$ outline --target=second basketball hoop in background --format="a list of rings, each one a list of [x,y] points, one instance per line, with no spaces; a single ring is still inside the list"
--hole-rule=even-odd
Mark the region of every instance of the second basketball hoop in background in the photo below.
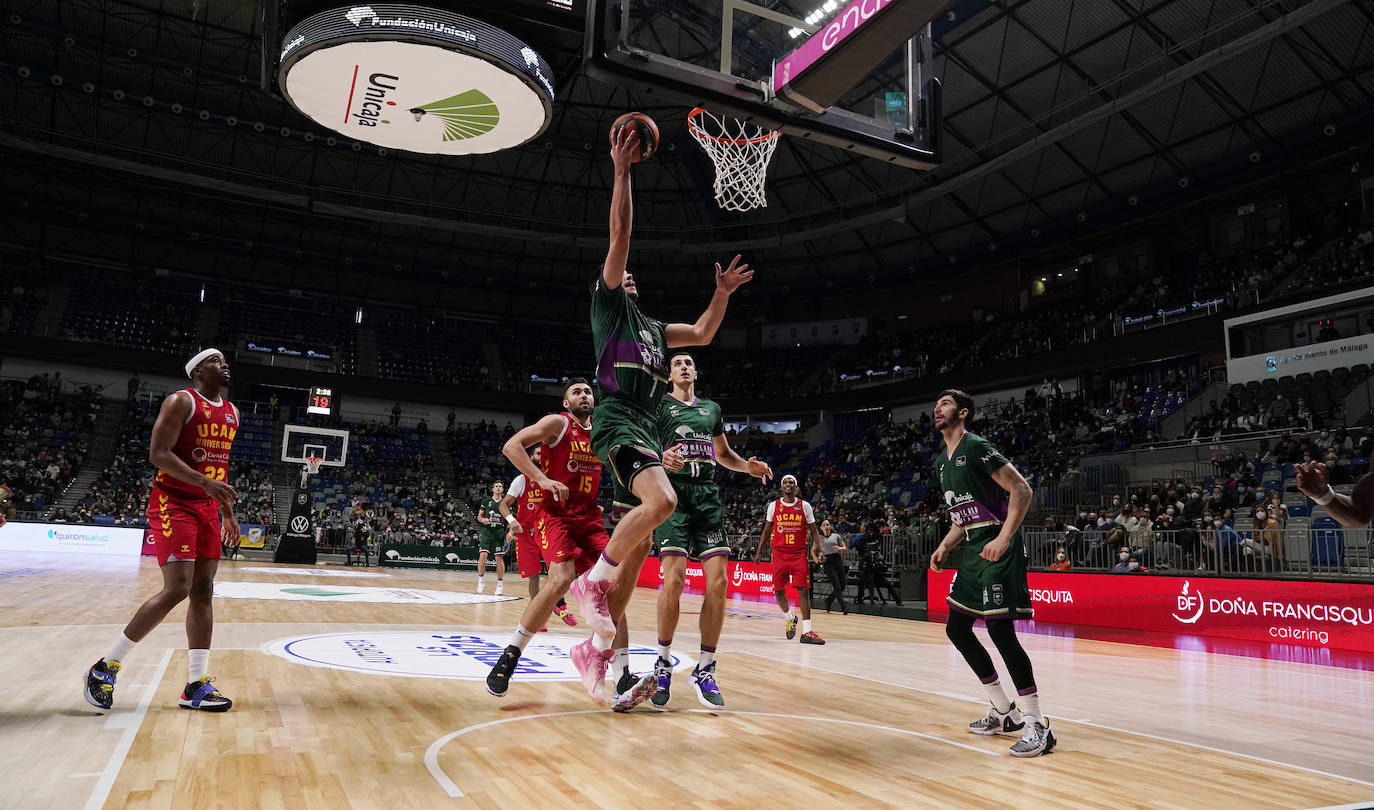
[[[753,123],[725,116],[719,116],[699,107],[690,112],[687,118],[689,132],[708,154],[716,168],[714,192],[717,203],[722,209],[741,212],[767,206],[765,187],[766,171],[780,136],[778,132],[766,129]]]
[[[656,152],[659,142],[659,131],[655,122],[646,114],[639,112],[629,112],[620,116],[613,122],[610,132],[612,136],[623,127],[633,124],[638,132],[640,145],[639,154],[635,162],[646,160]]]

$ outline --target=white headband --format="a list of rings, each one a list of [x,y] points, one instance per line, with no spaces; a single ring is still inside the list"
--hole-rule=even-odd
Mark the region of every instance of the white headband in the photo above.
[[[780,483],[786,481],[790,479],[795,483],[797,483],[797,480],[795,476],[791,474],[786,474],[780,479]]]
[[[218,349],[212,348],[208,348],[203,350],[194,356],[186,363],[185,368],[186,375],[191,378],[194,370],[198,365],[213,355],[222,354]]]

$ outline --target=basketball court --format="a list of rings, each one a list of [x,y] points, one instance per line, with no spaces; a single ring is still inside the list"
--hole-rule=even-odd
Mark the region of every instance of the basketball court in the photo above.
[[[88,564],[10,554],[1,560],[3,637],[11,661],[0,732],[9,807],[219,807],[435,808],[496,807],[761,806],[778,802],[873,807],[1001,807],[1029,798],[1054,807],[1330,807],[1374,801],[1373,731],[1361,719],[1374,697],[1374,673],[1365,670],[1023,633],[1059,744],[1049,756],[1023,761],[1005,755],[1012,738],[974,736],[963,727],[985,711],[981,689],[937,624],[816,612],[825,647],[787,642],[774,605],[734,600],[729,605],[719,663],[726,710],[699,707],[681,670],[667,711],[648,704],[622,716],[591,705],[565,655],[582,634],[557,622],[538,638],[504,700],[488,695],[481,680],[508,637],[525,600],[474,595],[471,573],[323,566],[287,574],[265,562],[223,561],[217,583],[218,597],[212,673],[236,706],[223,715],[177,708],[186,662],[182,606],[140,644],[118,680],[115,709],[103,716],[81,700],[80,676],[130,612],[161,582],[154,561]],[[630,607],[634,669],[647,672],[652,662],[654,592],[641,588]],[[696,651],[695,596],[687,596],[674,652],[688,668]],[[438,604],[445,593],[463,604]]]

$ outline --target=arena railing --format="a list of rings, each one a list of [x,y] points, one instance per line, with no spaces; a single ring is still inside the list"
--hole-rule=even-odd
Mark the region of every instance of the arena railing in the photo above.
[[[1151,573],[1183,573],[1235,577],[1310,579],[1343,579],[1374,582],[1374,531],[1368,528],[1350,529],[1292,528],[1272,530],[1271,543],[1266,543],[1266,530],[1153,530],[1141,536],[1111,543],[1093,533],[1056,531],[1040,528],[1023,528],[1022,534],[1031,570],[1046,570],[1055,560],[1057,548],[1064,546],[1074,571],[1109,572],[1117,565],[1121,546],[1127,547]]]

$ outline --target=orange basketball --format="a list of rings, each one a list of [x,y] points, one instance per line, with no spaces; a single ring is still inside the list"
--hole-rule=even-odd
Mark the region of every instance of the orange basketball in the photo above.
[[[617,131],[633,122],[638,133],[639,139],[639,154],[635,162],[649,158],[655,153],[659,143],[659,132],[656,124],[648,115],[638,112],[630,112],[622,115],[615,120],[609,133],[613,137]]]

